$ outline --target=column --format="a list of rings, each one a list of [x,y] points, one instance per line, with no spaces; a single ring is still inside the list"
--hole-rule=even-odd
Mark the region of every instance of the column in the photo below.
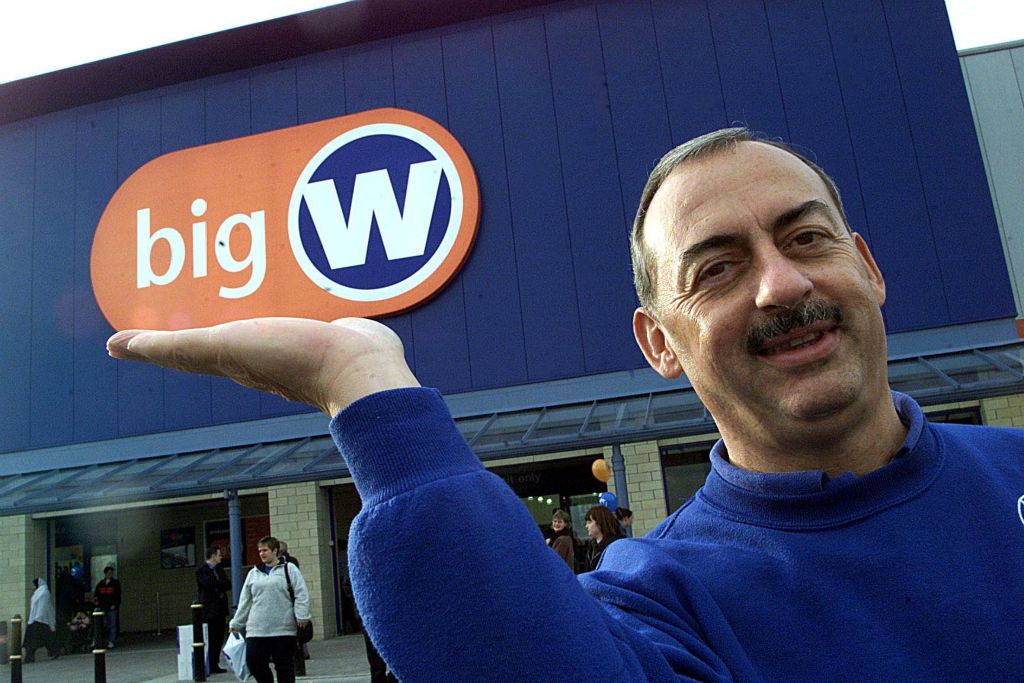
[[[320,487],[316,481],[272,487],[268,489],[268,500],[272,535],[288,544],[289,553],[298,559],[310,593],[311,612],[315,628],[315,638],[320,639],[335,634],[335,580],[332,564],[328,491]]]

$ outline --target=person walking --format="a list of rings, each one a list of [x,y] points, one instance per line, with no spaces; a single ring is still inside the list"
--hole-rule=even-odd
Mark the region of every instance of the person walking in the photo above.
[[[588,554],[588,559],[586,571],[592,571],[596,569],[602,555],[610,544],[625,537],[622,529],[614,514],[606,507],[599,505],[590,508],[585,515],[585,527],[592,539]]]
[[[299,560],[297,558],[290,554],[288,544],[285,540],[280,540],[280,557],[282,561],[291,563],[297,567],[301,567]]]
[[[211,674],[224,673],[225,669],[221,668],[219,664],[221,651],[223,646],[228,612],[228,592],[230,588],[230,582],[220,564],[223,560],[223,550],[217,546],[211,546],[206,552],[206,561],[196,570],[196,578],[198,589],[198,600],[202,607],[203,621],[207,624],[209,641],[208,660],[208,667]]]
[[[549,541],[550,546],[568,566],[570,570],[575,571],[575,544],[571,524],[571,516],[563,510],[558,509],[553,512],[551,525],[552,535]]]
[[[633,513],[630,509],[619,506],[615,509],[614,513],[622,528],[624,536],[632,538],[633,534],[632,531],[633,517]]]
[[[297,645],[297,631],[299,626],[305,626],[310,620],[308,589],[300,569],[292,563],[280,561],[280,542],[275,537],[265,536],[256,543],[261,562],[250,570],[242,587],[235,616],[230,623],[230,629],[234,633],[246,630],[246,662],[257,683],[273,683],[275,679],[269,665],[273,662],[278,683],[295,683],[294,655]],[[289,590],[289,581],[294,591],[294,603]]]
[[[59,655],[59,648],[57,640],[55,611],[52,596],[44,579],[38,577],[32,581],[35,588],[30,600],[30,611],[24,639],[25,656],[24,661],[30,663],[35,661],[35,652],[41,647],[46,647],[48,655],[55,660]]]
[[[295,665],[297,675],[305,675],[305,661],[310,659],[308,647],[308,643],[303,642],[297,644],[295,656]],[[293,564],[297,568],[301,567],[299,560],[289,552],[289,547],[287,541],[279,539],[280,545],[280,561]]]
[[[362,623],[361,616],[356,605],[356,620],[359,621],[363,636],[368,665],[370,670],[370,683],[394,683],[398,680],[393,673],[389,670],[387,664],[377,650],[370,637],[366,628]],[[350,577],[346,568],[341,584],[342,592],[350,599],[354,600]]]
[[[104,612],[108,634],[107,648],[110,649],[115,647],[118,630],[118,615],[122,598],[122,590],[120,582],[114,578],[114,566],[107,566],[104,570],[104,577],[97,585],[94,591],[94,601],[100,611]]]

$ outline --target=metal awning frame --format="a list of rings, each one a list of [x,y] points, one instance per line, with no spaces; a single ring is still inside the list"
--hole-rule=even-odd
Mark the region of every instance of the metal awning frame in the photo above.
[[[0,477],[0,516],[174,498],[349,476],[329,434],[282,441],[188,453],[176,453]],[[576,451],[635,442],[715,433],[718,427],[689,385],[679,388],[582,402],[542,405],[532,408],[463,416],[455,421],[469,444],[485,462],[558,451]],[[1024,341],[1009,344],[893,359],[888,363],[892,388],[904,391],[924,406],[1024,393]],[[945,364],[961,375],[978,377],[977,381],[959,381]],[[144,481],[159,472],[163,475],[148,485]],[[554,434],[545,436],[548,426]]]

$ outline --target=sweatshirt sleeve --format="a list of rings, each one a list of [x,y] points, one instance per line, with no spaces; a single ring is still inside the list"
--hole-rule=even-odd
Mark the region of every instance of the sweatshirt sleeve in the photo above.
[[[506,484],[482,466],[456,428],[439,393],[428,389],[403,389],[374,394],[351,405],[332,420],[331,429],[364,503],[352,525],[349,543],[350,570],[356,601],[376,645],[400,681],[546,680],[601,681],[732,680],[695,629],[686,625],[659,633],[662,610],[656,605],[639,618],[622,612],[623,603],[634,611],[645,599],[626,600],[628,581],[607,589],[591,575],[592,593],[613,595],[613,601],[599,600],[585,590],[560,558],[546,544],[535,522]]]
[[[250,581],[252,574],[252,570],[250,570],[245,579],[240,592],[239,602],[234,617],[230,620],[229,628],[239,630],[245,628],[250,610],[252,605],[252,599]]]

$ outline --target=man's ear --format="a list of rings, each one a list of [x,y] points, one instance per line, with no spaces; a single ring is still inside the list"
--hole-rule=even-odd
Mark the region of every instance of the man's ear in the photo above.
[[[859,233],[853,233],[853,238],[857,249],[868,271],[868,277],[872,285],[876,292],[876,298],[880,307],[884,304],[886,297],[886,287],[884,278],[873,257],[866,243]]]
[[[648,363],[654,369],[663,377],[667,379],[676,379],[682,374],[683,369],[676,354],[669,344],[666,336],[659,322],[644,307],[639,307],[634,311],[633,322],[634,336]]]

